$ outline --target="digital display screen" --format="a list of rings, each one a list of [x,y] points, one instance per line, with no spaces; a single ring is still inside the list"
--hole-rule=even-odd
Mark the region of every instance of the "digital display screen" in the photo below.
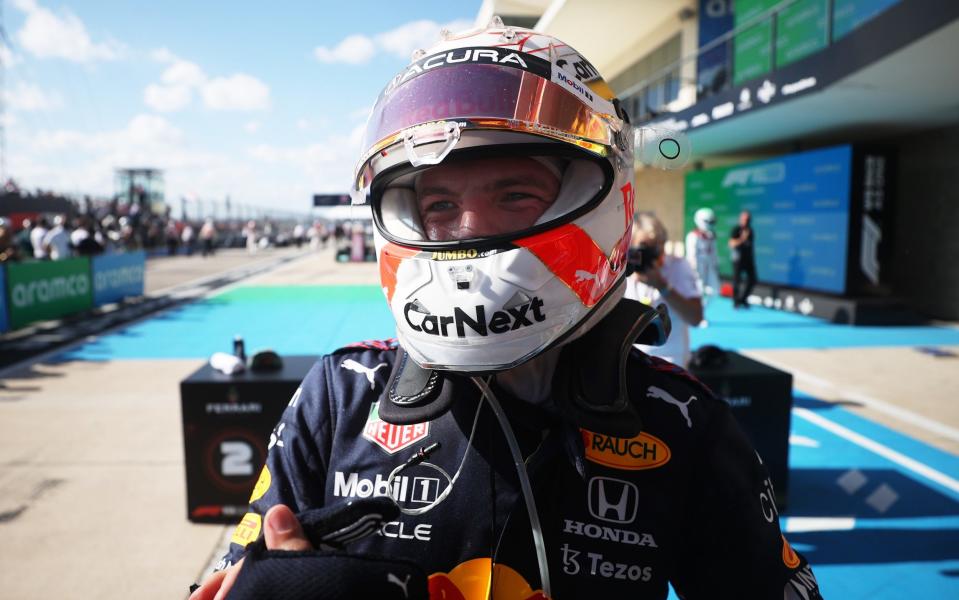
[[[742,209],[751,211],[754,234],[754,251],[758,280],[764,283],[844,294],[845,290],[850,201],[850,187],[852,148],[847,145],[727,167],[691,172],[685,177],[685,231],[689,232],[695,227],[692,215],[701,207],[713,208],[717,218],[716,231],[721,275],[728,277],[733,276],[728,241]]]

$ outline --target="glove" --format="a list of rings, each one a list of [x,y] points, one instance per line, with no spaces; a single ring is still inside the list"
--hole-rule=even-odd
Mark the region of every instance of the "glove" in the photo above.
[[[409,561],[366,555],[350,555],[345,550],[345,546],[374,532],[385,522],[397,517],[400,511],[391,497],[377,497],[303,512],[297,515],[306,536],[317,550],[307,551],[268,550],[262,537],[248,547],[243,566],[227,600],[343,600],[359,598],[375,598],[385,600],[429,600],[427,574],[417,565]]]

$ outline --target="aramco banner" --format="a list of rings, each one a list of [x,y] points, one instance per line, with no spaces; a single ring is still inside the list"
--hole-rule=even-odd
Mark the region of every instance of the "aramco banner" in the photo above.
[[[8,329],[7,304],[5,280],[5,269],[0,265],[0,334]]]
[[[65,260],[36,262],[7,265],[7,284],[9,304],[9,324],[11,328],[18,328],[35,321],[54,319],[92,307],[92,284],[90,274],[90,262],[88,258],[74,258]]]
[[[145,253],[141,251],[133,252],[101,255],[93,258],[92,263],[93,291],[93,305],[98,306],[119,301],[126,297],[143,295],[144,291]]]

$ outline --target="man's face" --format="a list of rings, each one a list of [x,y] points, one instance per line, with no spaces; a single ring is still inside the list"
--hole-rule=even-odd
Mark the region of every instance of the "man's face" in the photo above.
[[[740,213],[739,220],[739,224],[744,227],[750,224],[750,214],[747,210]]]
[[[665,240],[661,240],[653,233],[641,228],[634,223],[631,243],[631,247],[636,248],[643,246],[657,249],[660,255],[664,254],[665,244]]]
[[[427,170],[420,177],[416,186],[418,210],[427,238],[433,241],[446,241],[485,237],[515,232],[531,227],[556,199],[561,184],[556,176],[540,162],[525,157],[479,159],[442,164]]]

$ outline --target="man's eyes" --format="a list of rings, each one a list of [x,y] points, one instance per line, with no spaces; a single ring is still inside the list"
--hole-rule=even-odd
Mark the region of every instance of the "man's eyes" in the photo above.
[[[440,212],[450,210],[456,207],[454,203],[448,200],[427,200],[422,204],[424,212]]]
[[[539,200],[541,199],[539,195],[531,192],[519,191],[512,191],[504,194],[504,200],[508,201],[533,200]]]
[[[496,205],[509,205],[520,204],[528,202],[543,202],[544,200],[541,194],[534,191],[518,190],[508,190],[491,197],[487,200],[490,204],[491,208]],[[420,200],[420,207],[423,214],[448,212],[457,210],[460,206],[460,201],[456,199],[440,198],[432,199],[428,196]]]

